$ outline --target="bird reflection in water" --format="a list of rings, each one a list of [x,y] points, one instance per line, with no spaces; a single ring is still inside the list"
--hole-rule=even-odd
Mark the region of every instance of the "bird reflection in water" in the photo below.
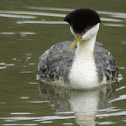
[[[41,81],[39,84],[39,89],[42,97],[46,100],[50,101],[51,104],[53,104],[57,112],[68,112],[73,111],[75,115],[76,123],[81,126],[95,126],[95,121],[98,110],[111,106],[111,103],[108,102],[113,99],[115,90],[118,86],[117,82],[115,85],[115,83],[111,85],[105,85],[99,88],[90,90],[74,90],[63,88],[56,86],[42,83]]]

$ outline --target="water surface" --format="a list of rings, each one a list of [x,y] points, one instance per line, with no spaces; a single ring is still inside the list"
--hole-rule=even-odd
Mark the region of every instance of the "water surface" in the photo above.
[[[108,2],[99,0],[95,1],[91,0],[87,1],[80,0],[76,1],[68,0],[70,1],[46,0],[41,1],[25,0],[1,0],[0,9],[0,44],[1,42],[0,51],[0,97],[0,125],[5,126],[23,125],[28,126],[36,125],[51,126],[63,126],[61,125],[70,126],[93,126],[91,125],[101,126],[109,125],[116,126],[126,126],[126,81],[125,77],[126,71],[126,35],[125,37],[126,29],[126,14],[125,9],[126,1],[122,0],[122,1],[117,0],[116,2],[112,0]],[[69,25],[63,21],[64,16],[75,8],[82,8],[82,7],[95,9],[100,15],[102,21],[97,39],[97,41],[102,42],[107,49],[113,54],[119,67],[120,72],[123,76],[123,80],[118,84],[100,88],[100,89],[88,91],[77,91],[60,89],[60,88],[42,84],[38,84],[36,80],[36,73],[38,58],[42,53],[52,45],[62,41],[73,40],[73,37],[69,30]]]

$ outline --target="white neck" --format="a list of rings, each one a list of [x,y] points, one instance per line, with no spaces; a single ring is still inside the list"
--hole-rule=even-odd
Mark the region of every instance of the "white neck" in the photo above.
[[[97,71],[95,63],[94,55],[93,54],[96,38],[97,34],[93,35],[90,39],[85,39],[81,38],[83,39],[78,43],[73,63],[69,76],[71,84],[72,87],[74,84],[74,88],[88,88],[97,87],[98,85],[98,80]]]
[[[76,52],[76,56],[79,55],[83,53],[83,54],[92,55],[94,50],[95,43],[96,39],[96,35],[94,36],[90,39],[86,40],[83,40],[83,39],[78,43]]]

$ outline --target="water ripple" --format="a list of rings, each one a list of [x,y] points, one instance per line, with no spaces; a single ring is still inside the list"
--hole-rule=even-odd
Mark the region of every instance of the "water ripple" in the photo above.
[[[11,35],[20,34],[22,36],[31,35],[35,35],[37,33],[33,32],[0,32],[0,34],[5,35]]]
[[[73,11],[74,9],[61,8],[55,8],[43,7],[28,7],[26,8],[33,9],[45,10],[49,10],[53,11],[51,10],[58,11],[68,11],[66,12],[70,11]]]
[[[119,27],[126,27],[126,25],[122,24],[115,24],[105,23],[102,25],[106,26]]]
[[[63,21],[18,21],[15,23],[20,24],[69,24],[67,22]]]
[[[29,103],[48,103],[50,101],[29,101]]]
[[[9,114],[14,115],[23,115],[34,114],[32,113],[20,112],[14,112]]]
[[[126,95],[120,95],[119,97],[112,100],[110,102],[120,101],[121,100],[125,100],[126,99]]]
[[[98,110],[98,112],[116,112],[121,110],[122,109],[118,109],[114,107],[111,107],[109,108]]]
[[[100,114],[96,115],[96,117],[103,118],[107,117],[120,116],[124,116],[125,115],[126,117],[126,111],[121,111],[113,113]]]
[[[10,67],[11,66],[15,66],[15,64],[12,64],[0,63],[0,69],[4,69],[8,67],[9,66]]]
[[[108,121],[104,122],[97,122],[97,124],[102,125],[107,125],[116,124],[116,123],[111,121]]]
[[[126,88],[126,86],[122,86],[118,88],[115,90],[118,91]]]
[[[24,19],[30,18],[35,19],[37,17],[35,16],[26,16],[18,15],[6,14],[0,14],[0,17],[5,17],[18,18],[26,18]]]
[[[70,12],[74,10],[75,9],[63,8],[57,8],[43,7],[35,7],[31,6],[33,7],[26,7],[26,8],[40,10],[44,10],[51,11],[49,10],[53,11],[57,11]],[[126,18],[126,13],[115,12],[101,11],[96,11],[100,14],[103,14],[113,16],[111,17],[122,18]]]
[[[17,124],[1,124],[4,126],[35,126],[39,124],[19,124],[15,123]]]
[[[34,12],[28,11],[14,11],[0,10],[0,16],[10,17],[17,18],[29,18],[33,19],[37,17],[36,16],[42,16],[57,17],[65,17],[66,14],[55,13],[43,12],[36,12],[32,11]],[[114,22],[119,22],[117,23],[124,22],[124,20],[120,19],[115,19],[117,18],[121,18],[125,19],[126,18],[126,14],[124,13],[109,12],[103,11],[98,11],[99,14],[106,14],[110,17],[111,17],[113,18],[109,18],[101,17],[101,20],[105,22],[113,22],[111,23],[106,23],[102,24],[105,26],[118,27],[126,27],[126,25],[122,23],[120,24],[114,24]],[[22,20],[24,21],[20,20],[22,21],[16,21],[17,24],[68,24],[67,22],[63,21],[53,21],[49,20],[51,21],[41,20],[40,21],[34,20]],[[51,8],[45,7],[47,8],[43,7],[41,8],[35,7],[27,7],[33,9],[48,10],[53,11],[51,10],[60,11],[71,11],[74,9],[56,8]],[[21,32],[23,33],[19,33],[23,36],[24,36],[28,33],[25,33]],[[14,34],[12,31],[11,33],[7,33],[10,34]],[[37,15],[35,16],[34,16],[32,15]],[[30,34],[32,34],[31,32]],[[34,32],[33,34],[35,34]]]
[[[0,32],[0,34],[5,35],[13,35],[17,33],[13,32]]]
[[[36,84],[34,85],[38,84],[37,85],[39,84],[36,82],[29,82],[29,84]]]
[[[117,15],[120,16],[118,15],[122,16],[126,16],[126,13],[114,12],[102,11],[98,11],[99,15],[100,14],[113,15]]]
[[[32,15],[45,16],[59,17],[65,17],[65,14],[49,13],[40,12],[36,12],[22,11],[2,11],[1,9],[0,13],[4,13],[15,14],[19,14]]]
[[[0,117],[0,119],[7,120],[18,120],[16,121],[25,120],[33,120],[46,121],[51,120],[64,119],[72,119],[76,117],[74,116],[45,116],[41,117]]]
[[[123,20],[116,19],[108,18],[101,18],[102,21],[106,21],[113,22],[123,22]]]
[[[124,18],[125,20],[126,16],[126,15],[112,15],[112,17],[120,18]]]
[[[68,126],[69,125],[73,125],[73,123],[64,123],[62,124]]]

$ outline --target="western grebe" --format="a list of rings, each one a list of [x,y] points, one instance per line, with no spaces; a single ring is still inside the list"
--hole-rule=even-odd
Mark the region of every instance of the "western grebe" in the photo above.
[[[112,55],[105,49],[101,43],[96,42],[96,38],[99,27],[101,21],[99,15],[94,11],[90,9],[77,9],[67,14],[63,21],[67,21],[70,25],[70,29],[72,33],[75,37],[75,42],[74,40],[73,45],[71,41],[62,42],[55,45],[54,45],[49,49],[40,57],[38,67],[38,74],[39,80],[44,81],[48,82],[46,83],[52,83],[61,86],[78,89],[86,88],[90,88],[97,87],[103,84],[112,83],[114,79],[118,76],[118,69],[114,59]]]

